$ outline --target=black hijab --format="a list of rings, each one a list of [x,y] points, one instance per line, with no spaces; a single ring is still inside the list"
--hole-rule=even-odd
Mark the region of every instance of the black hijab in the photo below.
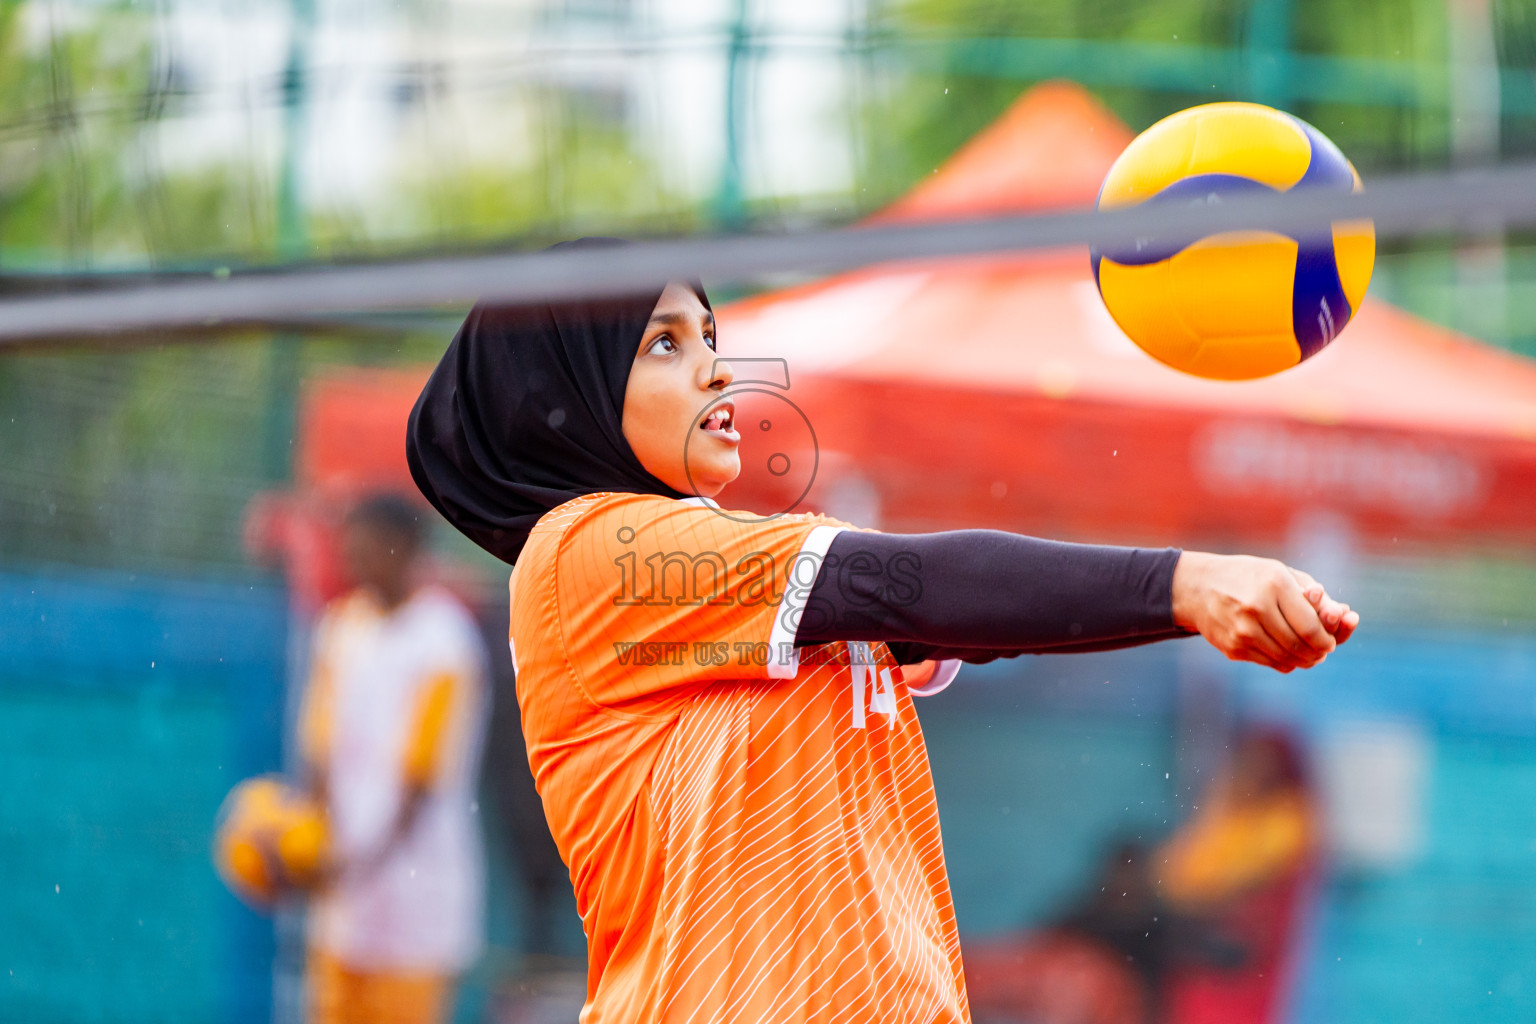
[[[644,470],[622,434],[622,414],[628,377],[650,315],[662,292],[657,290],[621,298],[507,306],[478,304],[467,317],[418,399],[407,424],[406,453],[412,476],[423,494],[448,521],[477,544],[508,563],[515,562],[534,524],[549,510],[586,493],[613,491],[687,497]],[[701,284],[691,284],[708,308]]]

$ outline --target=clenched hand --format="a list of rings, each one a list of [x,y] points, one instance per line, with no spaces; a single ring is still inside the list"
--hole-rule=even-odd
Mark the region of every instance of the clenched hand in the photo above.
[[[1284,673],[1316,665],[1352,635],[1359,622],[1359,614],[1327,595],[1325,589],[1307,574],[1272,559],[1184,551],[1172,577],[1174,622],[1182,628],[1197,631],[1231,660],[1256,662]]]

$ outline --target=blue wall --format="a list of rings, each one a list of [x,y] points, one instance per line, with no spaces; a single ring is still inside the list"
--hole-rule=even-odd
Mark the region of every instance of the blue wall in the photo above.
[[[0,1021],[262,1021],[270,1017],[272,938],[270,923],[242,908],[216,880],[209,854],[214,816],[225,793],[239,779],[278,766],[286,637],[286,599],[281,589],[266,585],[197,583],[121,575],[51,572],[0,575],[0,879]]]
[[[1429,741],[1424,836],[1418,853],[1396,870],[1331,877],[1309,943],[1309,953],[1293,1017],[1308,1022],[1530,1021],[1536,1018],[1536,639],[1527,635],[1383,630],[1369,633],[1314,672],[1284,678],[1259,672],[1239,672],[1240,691],[1253,714],[1290,719],[1311,736],[1360,718],[1403,721],[1421,728]]]

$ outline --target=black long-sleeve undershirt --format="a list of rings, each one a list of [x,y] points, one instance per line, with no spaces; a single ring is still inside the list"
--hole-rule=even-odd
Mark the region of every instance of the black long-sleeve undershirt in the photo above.
[[[1114,649],[1192,635],[1172,622],[1172,575],[1181,551],[1175,548],[1153,549],[1067,543],[990,530],[967,530],[911,535],[845,530],[834,539],[813,584],[796,635],[797,647],[842,640],[884,641],[904,665],[935,657],[979,663],[1026,653],[1081,653]]]

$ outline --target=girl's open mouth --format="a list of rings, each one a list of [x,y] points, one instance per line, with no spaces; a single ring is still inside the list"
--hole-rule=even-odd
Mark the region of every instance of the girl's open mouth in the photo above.
[[[729,444],[738,444],[741,436],[733,428],[735,409],[733,401],[725,400],[711,407],[699,424],[698,429]]]

